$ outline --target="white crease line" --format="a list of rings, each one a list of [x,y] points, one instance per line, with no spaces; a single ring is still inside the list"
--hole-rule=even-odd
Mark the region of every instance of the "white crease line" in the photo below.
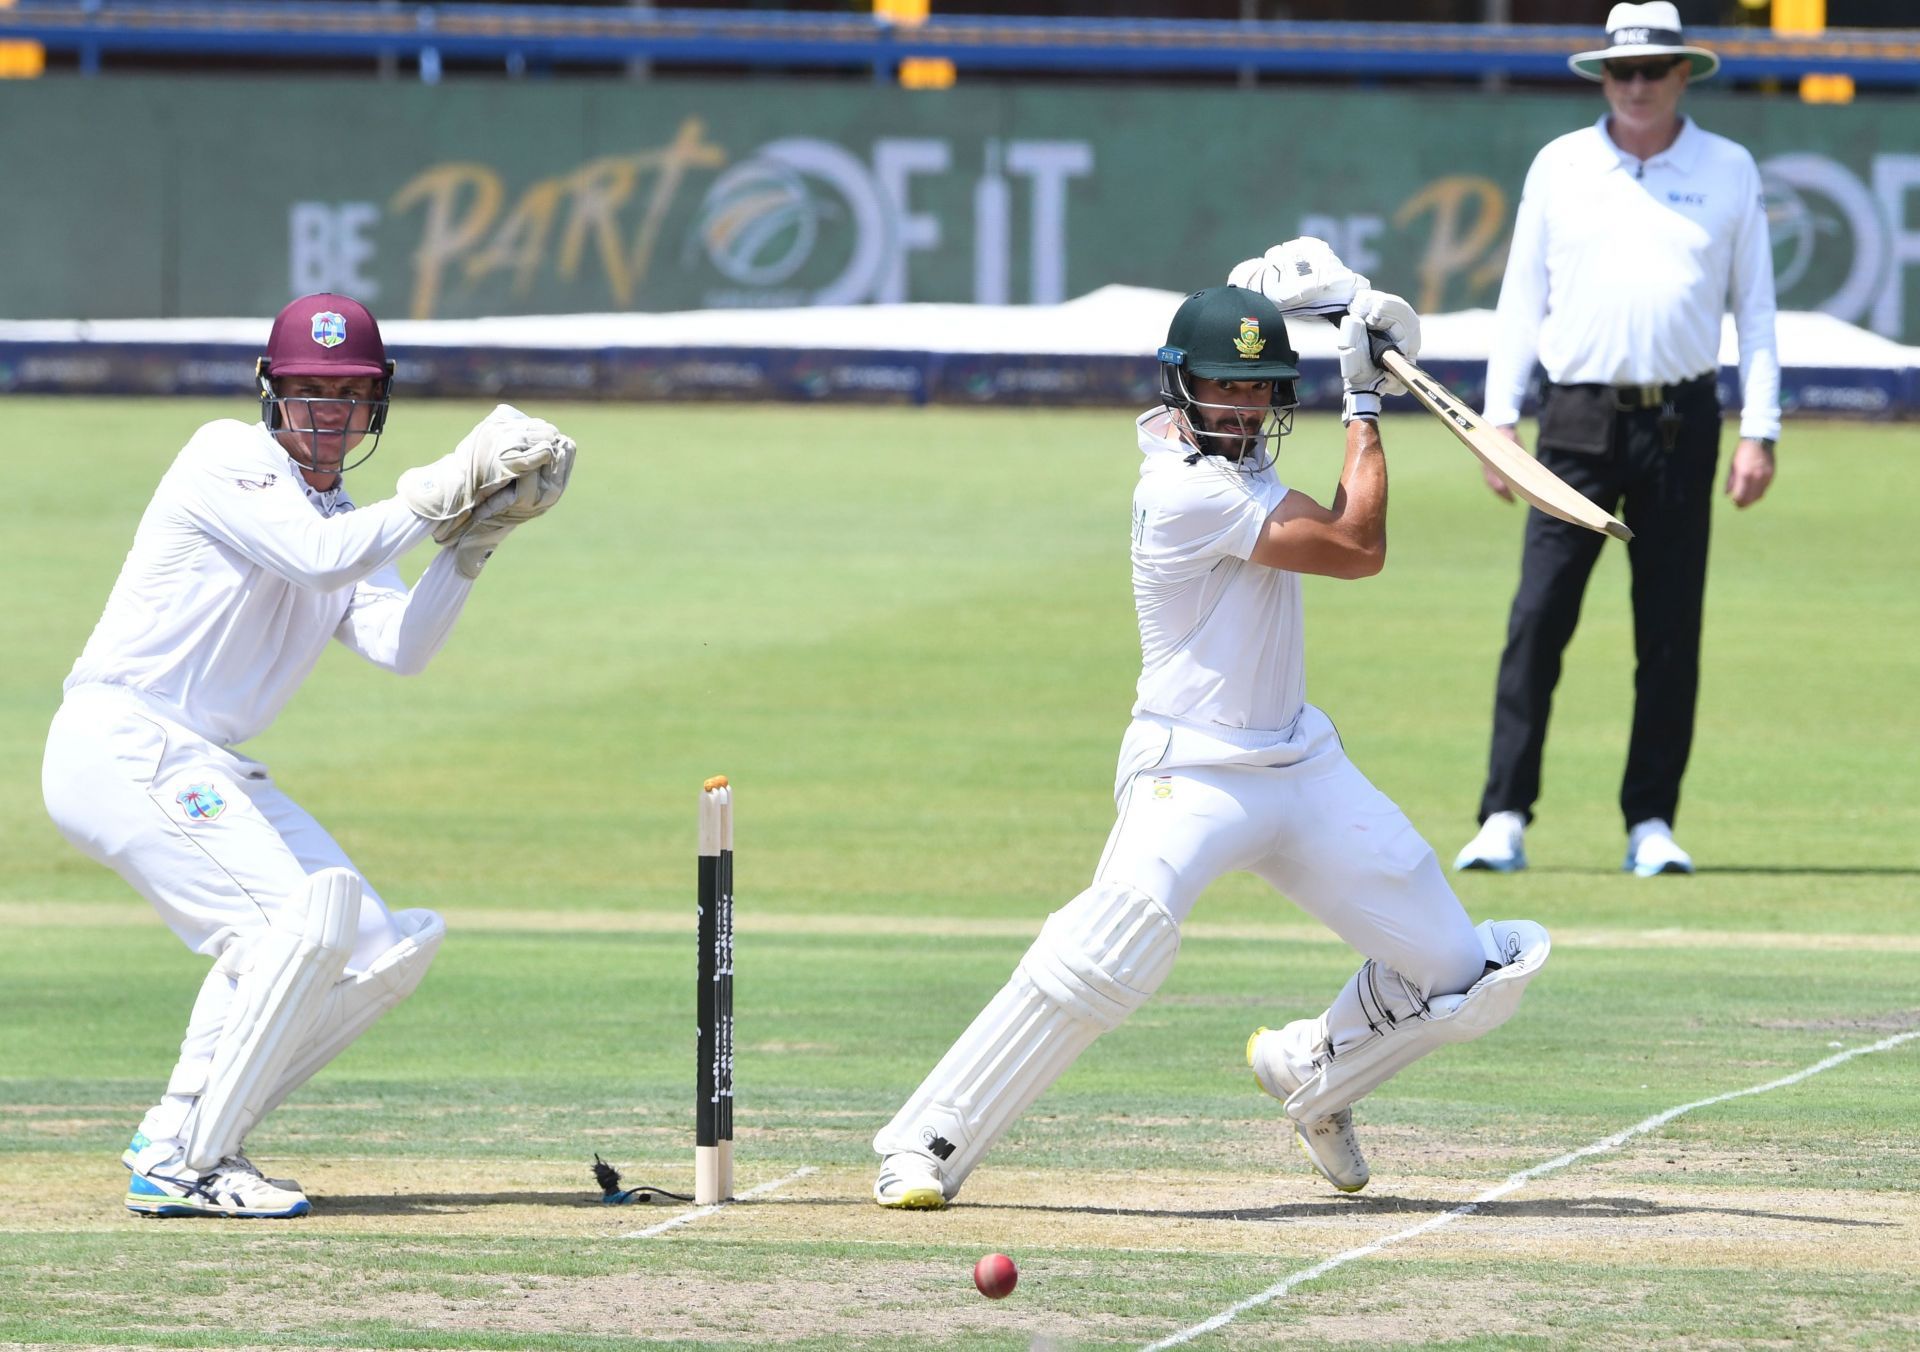
[[[768,1194],[818,1171],[815,1166],[805,1166],[786,1176],[753,1188],[726,1202],[711,1204],[688,1211],[653,1226],[618,1236],[623,1239],[630,1239],[651,1237],[719,1211],[732,1204]]]
[[[1158,1352],[1179,1346],[1226,1325],[1240,1315],[1275,1300],[1300,1285],[1316,1279],[1349,1262],[1370,1256],[1391,1246],[1434,1230],[1475,1211],[1480,1205],[1500,1199],[1537,1178],[1593,1155],[1615,1149],[1630,1139],[1658,1128],[1686,1113],[1735,1099],[1790,1086],[1859,1056],[1883,1051],[1920,1037],[1920,1029],[1912,1029],[1870,1045],[1847,1050],[1780,1079],[1671,1108],[1601,1140],[1515,1174],[1470,1201],[1419,1224],[1366,1245],[1339,1253],[1313,1266],[1293,1274],[1254,1296],[1248,1297],[1204,1321],[1147,1346],[1142,1352]]]

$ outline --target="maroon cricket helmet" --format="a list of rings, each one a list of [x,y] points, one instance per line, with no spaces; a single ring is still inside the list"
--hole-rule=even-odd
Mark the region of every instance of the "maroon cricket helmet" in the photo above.
[[[377,321],[364,305],[348,297],[330,293],[318,293],[298,298],[280,311],[272,325],[265,354],[271,375],[388,376],[391,370]]]
[[[362,465],[377,447],[389,412],[395,363],[389,358],[375,318],[361,303],[338,293],[317,293],[298,298],[280,311],[271,328],[265,353],[256,362],[257,391],[261,400],[263,422],[269,430],[279,430],[284,399],[274,388],[274,380],[294,376],[372,377],[377,380],[367,432],[373,436],[372,446],[346,470]],[[314,405],[358,401],[310,398],[298,400],[308,406],[307,425],[312,426]],[[306,469],[315,467],[295,457]]]

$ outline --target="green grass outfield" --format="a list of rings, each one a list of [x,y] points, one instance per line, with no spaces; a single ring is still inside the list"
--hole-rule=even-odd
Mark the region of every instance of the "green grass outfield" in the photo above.
[[[247,404],[11,399],[5,535],[12,587],[0,615],[0,917],[8,933],[0,999],[0,1346],[326,1348],[1138,1347],[1172,1336],[1325,1260],[1430,1222],[1509,1177],[1680,1105],[1772,1081],[1920,1026],[1920,608],[1913,582],[1920,451],[1911,428],[1792,425],[1772,495],[1746,514],[1718,508],[1699,734],[1678,828],[1702,869],[1693,879],[1622,878],[1616,797],[1632,676],[1624,551],[1609,544],[1567,661],[1527,875],[1460,880],[1470,913],[1538,918],[1556,933],[1555,957],[1507,1028],[1419,1063],[1360,1108],[1375,1182],[1342,1198],[1309,1173],[1240,1059],[1247,1031],[1321,1009],[1356,959],[1252,879],[1225,879],[1201,902],[1174,975],[1145,1011],[1099,1044],[1015,1127],[947,1213],[897,1216],[870,1205],[870,1137],[1004,978],[1048,911],[1084,886],[1111,820],[1111,771],[1138,667],[1125,550],[1135,456],[1128,413],[566,406],[546,409],[583,447],[572,495],[493,560],[448,648],[423,677],[394,680],[337,649],[254,752],[333,831],[389,901],[445,911],[452,933],[422,991],[273,1117],[250,1144],[259,1161],[306,1184],[316,1212],[296,1223],[139,1222],[122,1210],[118,1151],[165,1075],[203,970],[120,881],[61,843],[39,803],[39,753],[61,680],[92,627],[154,481],[197,423]],[[1920,1346],[1920,1040],[1680,1117],[1251,1308],[1191,1347]],[[1365,583],[1308,581],[1309,697],[1335,717],[1351,755],[1448,857],[1471,832],[1521,516],[1485,494],[1471,459],[1428,418],[1388,420],[1394,502],[1388,570]],[[598,1206],[586,1165],[598,1150],[635,1182],[691,1187],[694,824],[699,781],[723,772],[738,786],[738,1183],[770,1192],[643,1238],[682,1209]],[[403,401],[389,443],[351,482],[364,501],[455,441],[484,407]],[[1304,417],[1282,460],[1288,478],[1325,501],[1339,468],[1337,424]],[[1021,1263],[1014,1297],[981,1301],[967,1273],[991,1249]]]

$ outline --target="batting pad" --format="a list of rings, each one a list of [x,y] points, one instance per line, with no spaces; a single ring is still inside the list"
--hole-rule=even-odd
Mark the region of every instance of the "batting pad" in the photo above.
[[[405,937],[383,953],[365,971],[337,981],[327,991],[307,1033],[264,1101],[245,1124],[239,1136],[242,1142],[254,1126],[417,988],[446,933],[443,919],[431,910],[415,909],[395,913],[392,918]]]
[[[209,1067],[207,1084],[187,1124],[186,1165],[206,1173],[239,1150],[246,1129],[260,1116],[265,1101],[304,1039],[329,990],[339,979],[355,942],[362,891],[361,879],[348,869],[330,868],[311,875],[298,931],[272,929],[231,943],[219,962],[235,980],[234,995]]]
[[[1396,973],[1371,960],[1350,980],[1322,1019],[1291,1024],[1284,1032],[1290,1043],[1308,1030],[1321,1039],[1309,1054],[1312,1072],[1286,1100],[1287,1115],[1301,1123],[1316,1122],[1352,1105],[1410,1064],[1444,1044],[1474,1040],[1504,1023],[1516,1010],[1526,985],[1544,965],[1550,953],[1550,939],[1544,928],[1532,921],[1486,921],[1476,929],[1492,969],[1464,993],[1425,1000]],[[1288,1047],[1288,1061],[1298,1058],[1298,1049]]]
[[[1101,1033],[1115,1027],[1150,997],[1171,969],[1179,948],[1179,926],[1161,902],[1131,888],[1098,884],[1050,916],[1010,980],[966,1030],[900,1112],[874,1139],[878,1153],[914,1152],[933,1161],[950,1200],[984,1154],[1014,1120],[1046,1090]]]

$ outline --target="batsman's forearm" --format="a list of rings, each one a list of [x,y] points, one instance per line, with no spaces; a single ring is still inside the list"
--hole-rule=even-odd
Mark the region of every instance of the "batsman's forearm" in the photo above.
[[[1387,467],[1377,421],[1356,419],[1347,425],[1347,455],[1332,509],[1357,550],[1384,556],[1387,497]]]

